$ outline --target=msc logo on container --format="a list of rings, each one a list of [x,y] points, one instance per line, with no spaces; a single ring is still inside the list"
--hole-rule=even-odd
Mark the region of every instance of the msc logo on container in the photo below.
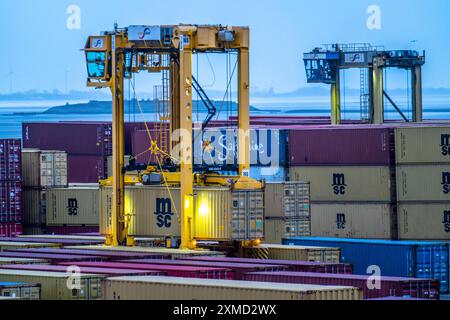
[[[450,156],[450,134],[442,134],[441,137],[441,151],[443,156]]]
[[[68,215],[72,216],[76,216],[78,215],[78,211],[79,207],[78,208],[78,203],[77,199],[71,198],[69,198],[68,201],[67,209]]]
[[[338,213],[336,216],[336,222],[337,228],[338,230],[342,230],[346,228],[346,215],[342,213]]]
[[[172,225],[172,216],[174,215],[172,211],[172,203],[170,199],[161,198],[157,198],[156,201],[156,212],[154,213],[157,217],[157,226],[160,228],[170,228]]]
[[[333,193],[336,195],[345,195],[347,186],[345,182],[345,175],[343,174],[333,174],[333,184],[332,182]]]
[[[442,183],[441,183],[443,187],[443,193],[447,195],[448,194],[450,193],[450,172],[443,172],[442,175]]]
[[[450,211],[446,210],[443,214],[443,221],[444,229],[446,233],[450,233]]]

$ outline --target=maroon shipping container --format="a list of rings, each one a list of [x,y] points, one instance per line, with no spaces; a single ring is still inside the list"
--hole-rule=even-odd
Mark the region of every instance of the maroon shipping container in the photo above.
[[[45,248],[25,248],[23,249],[9,249],[5,251],[10,252],[36,253],[53,254],[79,255],[88,256],[96,256],[103,257],[109,260],[138,259],[157,259],[159,260],[168,258],[168,256],[162,254],[150,253],[128,252],[121,251],[93,250],[71,249]]]
[[[103,257],[95,256],[70,255],[68,254],[52,254],[38,253],[34,253],[12,252],[4,251],[0,253],[0,257],[17,258],[41,259],[49,260],[53,263],[69,261],[73,262],[84,261],[103,261],[104,259]]]
[[[365,165],[390,165],[394,163],[394,151],[395,145],[394,130],[391,128],[376,126],[370,126],[347,127],[342,127],[305,129],[291,130],[289,134],[289,162],[290,166],[296,166]]]
[[[351,264],[345,263],[327,263],[315,262],[299,261],[277,260],[261,260],[246,258],[211,257],[201,256],[199,257],[188,257],[182,258],[183,262],[187,260],[192,261],[217,262],[236,263],[270,265],[279,265],[286,266],[289,271],[304,272],[324,273],[341,274],[353,274],[353,268]]]
[[[23,229],[22,224],[18,223],[0,223],[0,237],[15,237],[23,234]]]
[[[76,234],[83,235],[91,235],[95,233],[97,236],[99,231],[99,226],[47,226],[46,229],[46,233],[48,234],[61,235],[72,235]]]
[[[307,284],[335,286],[350,286],[362,289],[364,294],[364,299],[378,298],[392,296],[421,298],[439,300],[439,281],[435,280],[409,278],[387,277],[381,277],[380,283],[381,289],[369,288],[369,284],[373,284],[369,276],[355,275],[348,275],[309,273],[289,272],[257,272],[244,275],[244,280],[251,281],[267,282]]]
[[[21,222],[22,216],[22,190],[20,181],[0,181],[0,222],[4,223]]]
[[[26,238],[18,237],[20,238],[8,237],[0,237],[0,242],[12,242],[35,243],[46,243],[59,244],[64,247],[65,246],[91,245],[96,245],[105,243],[104,241],[98,240],[69,239],[65,238],[51,238],[43,236],[41,237]]]
[[[117,276],[164,276],[168,275],[165,272],[148,270],[120,269],[106,268],[86,267],[80,267],[81,274],[95,274],[104,275],[112,277]],[[33,271],[63,272],[67,272],[67,266],[57,265],[30,264],[29,264],[15,264],[11,265],[0,265],[0,269],[20,270]]]
[[[234,272],[227,268],[202,267],[190,266],[163,265],[155,264],[122,263],[114,262],[78,262],[76,266],[87,267],[110,268],[124,269],[147,270],[161,271],[167,273],[168,276],[173,277],[197,278],[208,279],[215,279],[234,280]],[[61,263],[61,265],[70,265],[70,263]]]
[[[132,144],[132,151],[131,155],[136,156],[136,163],[157,163],[157,159],[156,155],[151,153],[149,149],[151,146],[151,141],[149,137],[149,133],[146,131],[136,131],[133,133]],[[157,142],[158,146],[161,147],[161,135],[160,131],[155,130],[151,130],[150,134],[153,140]]]
[[[0,181],[22,181],[21,172],[21,139],[0,139]]]
[[[58,122],[56,123],[23,123],[22,127],[23,143],[24,148],[35,148],[43,150],[52,150],[65,151],[69,154],[87,155],[96,156],[108,156],[112,154],[112,127],[110,123],[94,122]]]
[[[107,157],[99,156],[68,155],[68,183],[98,183],[100,179],[104,179],[107,173]]]
[[[287,270],[287,267],[278,265],[272,265],[250,264],[241,263],[219,262],[194,261],[178,259],[180,260],[151,260],[142,259],[138,260],[133,260],[121,261],[125,263],[148,264],[153,264],[168,265],[180,267],[184,266],[199,267],[203,267],[224,268],[232,270],[235,274],[235,279],[241,281],[243,274],[251,272],[266,271],[283,271]]]

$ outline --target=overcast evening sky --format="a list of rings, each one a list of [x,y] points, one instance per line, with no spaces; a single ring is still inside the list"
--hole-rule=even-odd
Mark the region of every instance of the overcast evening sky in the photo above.
[[[368,42],[385,46],[390,49],[425,49],[427,53],[427,63],[424,70],[424,87],[450,87],[450,0],[345,0],[341,1],[323,0],[229,0],[225,1],[199,0],[130,0],[126,1],[110,0],[39,0],[0,0],[0,27],[2,31],[0,69],[0,93],[9,93],[11,75],[14,91],[65,89],[67,79],[69,90],[86,90],[85,85],[86,76],[84,56],[80,50],[84,45],[88,35],[94,35],[103,30],[111,30],[115,20],[122,26],[137,24],[151,25],[184,23],[205,24],[242,25],[251,26],[251,76],[252,86],[264,90],[272,87],[280,93],[307,86],[301,54],[325,43]],[[77,5],[81,11],[81,29],[67,29],[67,8],[71,5]],[[367,8],[371,5],[377,5],[381,10],[381,29],[369,30]],[[202,59],[199,78],[205,83],[214,83],[209,65]],[[215,86],[218,90],[226,80],[221,66],[217,65]],[[405,87],[399,75],[393,81],[397,87]],[[144,90],[148,80],[142,80],[140,89]]]

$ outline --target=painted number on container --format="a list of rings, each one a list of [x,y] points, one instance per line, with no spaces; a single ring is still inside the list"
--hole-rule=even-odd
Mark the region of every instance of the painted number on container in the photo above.
[[[170,228],[172,225],[172,216],[174,215],[172,211],[172,203],[170,199],[166,198],[157,198],[156,201],[156,212],[154,213],[157,217],[157,226],[160,228]]]
[[[67,211],[69,216],[76,216],[78,215],[78,211],[79,207],[78,208],[78,203],[77,199],[71,198],[69,199],[68,200]]]
[[[333,174],[333,181],[332,185],[333,191],[335,195],[345,195],[347,186],[345,182],[345,175],[340,173],[336,174]]]
[[[442,155],[445,156],[450,156],[450,134],[442,134],[441,137],[441,147]]]

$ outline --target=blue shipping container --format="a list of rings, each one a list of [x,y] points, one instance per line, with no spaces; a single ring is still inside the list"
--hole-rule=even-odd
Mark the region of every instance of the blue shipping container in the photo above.
[[[354,267],[355,274],[372,274],[368,268],[372,266],[378,266],[383,276],[410,277],[440,280],[441,286],[441,293],[449,293],[449,242],[396,241],[353,239],[321,238],[293,238],[283,240],[284,245],[297,245],[331,247],[336,247],[341,249],[341,262],[352,263]]]

